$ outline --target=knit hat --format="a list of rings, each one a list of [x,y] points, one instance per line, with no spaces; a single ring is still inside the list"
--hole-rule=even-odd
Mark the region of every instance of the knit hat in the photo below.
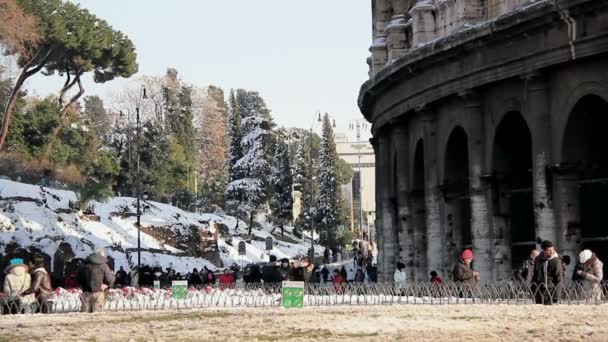
[[[587,250],[583,250],[579,255],[579,261],[580,263],[584,263],[591,259],[592,257],[592,253],[590,250],[586,249]]]
[[[10,264],[11,266],[14,265],[20,265],[24,264],[24,260],[21,258],[14,258],[10,260]]]
[[[473,250],[467,249],[462,252],[461,257],[462,260],[469,259],[474,259],[474,255],[472,251]]]

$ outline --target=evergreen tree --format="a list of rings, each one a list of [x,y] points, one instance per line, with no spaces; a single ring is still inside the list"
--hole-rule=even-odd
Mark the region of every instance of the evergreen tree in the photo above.
[[[267,148],[270,136],[270,125],[263,112],[258,111],[266,106],[257,92],[247,92],[243,90],[238,90],[236,103],[242,118],[240,126],[241,142],[243,149],[242,156],[234,166],[240,178],[231,181],[227,187],[227,193],[235,193],[240,199],[240,204],[236,208],[237,216],[247,217],[249,222],[249,235],[251,235],[254,219],[257,212],[266,201],[268,192],[268,178],[270,167],[267,156]]]
[[[228,165],[228,180],[229,184],[242,178],[240,170],[236,163],[243,157],[243,153],[241,143],[241,115],[234,91],[231,91],[230,96],[229,130],[230,142]],[[227,186],[225,191],[226,211],[233,216],[240,217],[238,209],[241,201],[241,194],[234,189]],[[238,219],[237,221],[237,229],[238,227]]]
[[[283,141],[278,139],[274,160],[274,165],[272,178],[273,186],[273,195],[270,204],[272,212],[272,220],[281,227],[281,235],[284,235],[284,226],[293,220],[293,199],[292,195],[293,181],[288,145]]]
[[[317,204],[318,212],[316,217],[317,227],[320,234],[320,243],[330,248],[337,247],[337,230],[340,218],[340,197],[338,180],[336,175],[337,163],[337,154],[334,140],[333,133],[328,114],[325,114],[323,121],[323,129],[319,170],[318,178],[319,186],[319,193],[317,199]]]
[[[98,136],[101,137],[105,136],[111,128],[111,124],[102,99],[97,96],[88,96],[84,98],[85,112],[84,114],[91,123]]]
[[[300,235],[303,230],[311,230],[312,224],[312,220],[315,215],[315,211],[313,199],[314,184],[312,183],[311,176],[313,172],[313,168],[312,161],[310,157],[310,146],[311,140],[309,134],[307,139],[301,139],[297,146],[295,161],[294,184],[294,190],[301,192],[300,203],[301,212],[296,220],[295,231],[295,235]]]

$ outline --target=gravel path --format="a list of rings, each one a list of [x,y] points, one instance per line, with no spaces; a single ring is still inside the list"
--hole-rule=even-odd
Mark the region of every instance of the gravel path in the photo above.
[[[427,306],[402,305],[398,306],[350,307],[335,307],[285,310],[281,308],[261,309],[210,309],[191,311],[180,311],[55,315],[0,316],[0,341],[198,341],[202,340],[223,341],[402,341],[438,340],[445,341],[487,341],[502,340],[525,341],[570,341],[574,340],[597,341],[608,341],[608,305],[596,306],[553,306],[461,305]]]

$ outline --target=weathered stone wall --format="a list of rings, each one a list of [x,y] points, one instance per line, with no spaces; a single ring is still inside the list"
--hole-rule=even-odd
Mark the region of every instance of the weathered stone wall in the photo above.
[[[516,1],[490,1],[484,10],[473,2],[444,1],[438,4],[455,13],[501,17],[466,31],[454,30],[440,12],[424,12],[428,2],[418,3],[410,9],[413,47],[429,28],[415,19],[432,13],[440,24],[440,33],[449,35],[428,46],[406,51],[401,58],[382,67],[374,56],[375,76],[362,87],[359,102],[363,114],[373,125],[377,163],[377,194],[380,274],[389,279],[398,260],[412,268],[409,275],[418,280],[427,280],[428,271],[435,270],[447,278],[463,246],[461,229],[469,225],[473,248],[477,256],[475,265],[484,280],[510,278],[513,263],[523,250],[534,248],[534,237],[554,240],[560,252],[575,257],[585,240],[581,219],[579,192],[581,171],[568,171],[558,164],[574,161],[564,159],[566,133],[573,109],[586,95],[595,95],[608,103],[608,40],[608,3],[590,0],[564,0],[556,3],[540,2],[523,10],[511,11],[522,4]],[[513,113],[530,136],[530,169],[522,176],[526,185],[519,185],[507,171],[513,157],[496,155],[496,132],[508,113]],[[446,162],[450,135],[459,127],[466,133],[467,188],[460,196],[468,201],[468,206],[458,208],[450,198],[452,185],[444,183],[452,176]],[[530,194],[529,212],[532,217],[527,222],[523,214],[515,214],[511,196]],[[466,226],[458,217],[460,208],[468,208],[470,219]],[[393,11],[384,9],[384,19],[395,17]],[[588,138],[579,131],[580,137],[569,136],[571,142]],[[416,160],[417,146],[422,146],[423,158]],[[515,243],[515,231],[528,237]],[[499,163],[507,165],[506,171],[497,172]],[[381,30],[375,30],[375,38],[381,37]],[[523,137],[513,135],[514,143]]]

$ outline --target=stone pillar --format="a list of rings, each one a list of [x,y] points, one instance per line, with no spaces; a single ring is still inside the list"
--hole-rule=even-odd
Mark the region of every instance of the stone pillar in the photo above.
[[[391,3],[387,0],[378,0],[375,2],[374,15],[373,19],[374,23],[373,42],[369,49],[372,54],[372,75],[375,75],[385,67],[388,61],[388,57],[386,33],[386,28],[389,24],[392,13]]]
[[[410,202],[411,214],[414,237],[414,255],[415,281],[424,281],[428,280],[427,251],[427,246],[428,242],[426,237],[427,233],[426,224],[426,206],[424,193],[424,189],[410,193]]]
[[[383,37],[386,28],[388,24],[393,13],[392,9],[392,5],[390,0],[376,0],[375,7],[376,5],[375,12],[374,25],[375,29],[374,34],[374,38]]]
[[[547,175],[547,167],[552,163],[551,148],[551,124],[549,108],[549,92],[547,79],[541,73],[534,73],[525,76],[525,105],[526,116],[529,121],[532,138],[533,176],[533,189],[534,209],[536,229],[536,235],[544,240],[550,240],[557,244],[557,235],[555,229],[555,220],[550,190],[548,186]]]
[[[406,264],[407,279],[414,280],[416,261],[415,256],[413,224],[409,196],[409,159],[410,161],[408,127],[402,123],[393,128],[392,141],[396,154],[396,172],[397,182],[396,186],[397,190],[398,218],[398,239],[399,243],[398,252],[399,250],[398,259]]]
[[[388,61],[387,42],[385,37],[375,38],[369,50],[372,54],[372,75],[375,75],[381,71],[386,65]]]
[[[424,146],[425,189],[426,233],[427,248],[426,246],[428,271],[437,271],[442,277],[447,279],[448,271],[445,265],[444,250],[445,243],[444,234],[442,233],[440,203],[440,193],[438,185],[437,160],[437,143],[435,114],[428,110],[424,110],[423,114]]]
[[[502,193],[501,185],[498,179],[492,179],[492,189],[488,191],[493,199],[491,203],[492,223],[494,239],[495,242],[494,253],[496,259],[502,260],[495,265],[496,280],[509,279],[512,275],[512,264],[511,233],[511,228],[505,214],[510,211],[510,201],[506,194]]]
[[[387,38],[387,58],[389,64],[406,54],[409,48],[409,43],[407,40],[406,28],[408,27],[405,17],[406,16],[402,14],[393,17],[390,22],[385,31]]]
[[[577,173],[572,171],[568,172],[561,172],[555,169],[554,182],[554,202],[557,216],[556,219],[557,222],[556,229],[558,237],[556,243],[559,248],[559,255],[569,255],[572,260],[566,271],[566,275],[571,275],[576,264],[581,245],[582,234],[580,221],[579,194],[579,188],[578,184],[579,180]]]
[[[379,150],[381,161],[381,170],[380,174],[381,178],[377,179],[377,183],[382,183],[381,201],[382,211],[382,245],[383,253],[382,280],[388,280],[392,279],[398,254],[398,246],[396,224],[395,220],[396,214],[397,201],[394,181],[395,179],[393,163],[391,143],[391,136],[386,132],[382,132],[379,138]]]
[[[495,257],[492,251],[492,231],[490,226],[488,204],[485,190],[482,181],[484,162],[484,127],[483,123],[484,119],[480,99],[477,94],[471,93],[462,93],[465,114],[468,119],[469,167],[469,193],[471,205],[471,228],[473,249],[476,255],[475,260],[475,267],[480,274],[480,279],[484,281],[491,281],[495,276],[493,273],[493,265]]]
[[[385,183],[382,177],[383,168],[379,138],[375,137],[369,140],[374,148],[375,158],[375,178],[376,182],[375,191],[376,213],[375,221],[376,239],[377,248],[378,252],[377,255],[378,277],[380,281],[383,281],[384,271],[384,227],[382,219],[384,215],[383,214],[384,209],[382,205],[382,194],[385,187]]]
[[[435,39],[435,16],[434,14],[435,6],[426,1],[417,1],[409,13],[413,20],[412,30],[413,30],[412,46],[415,47],[420,44],[423,44],[432,40]]]

